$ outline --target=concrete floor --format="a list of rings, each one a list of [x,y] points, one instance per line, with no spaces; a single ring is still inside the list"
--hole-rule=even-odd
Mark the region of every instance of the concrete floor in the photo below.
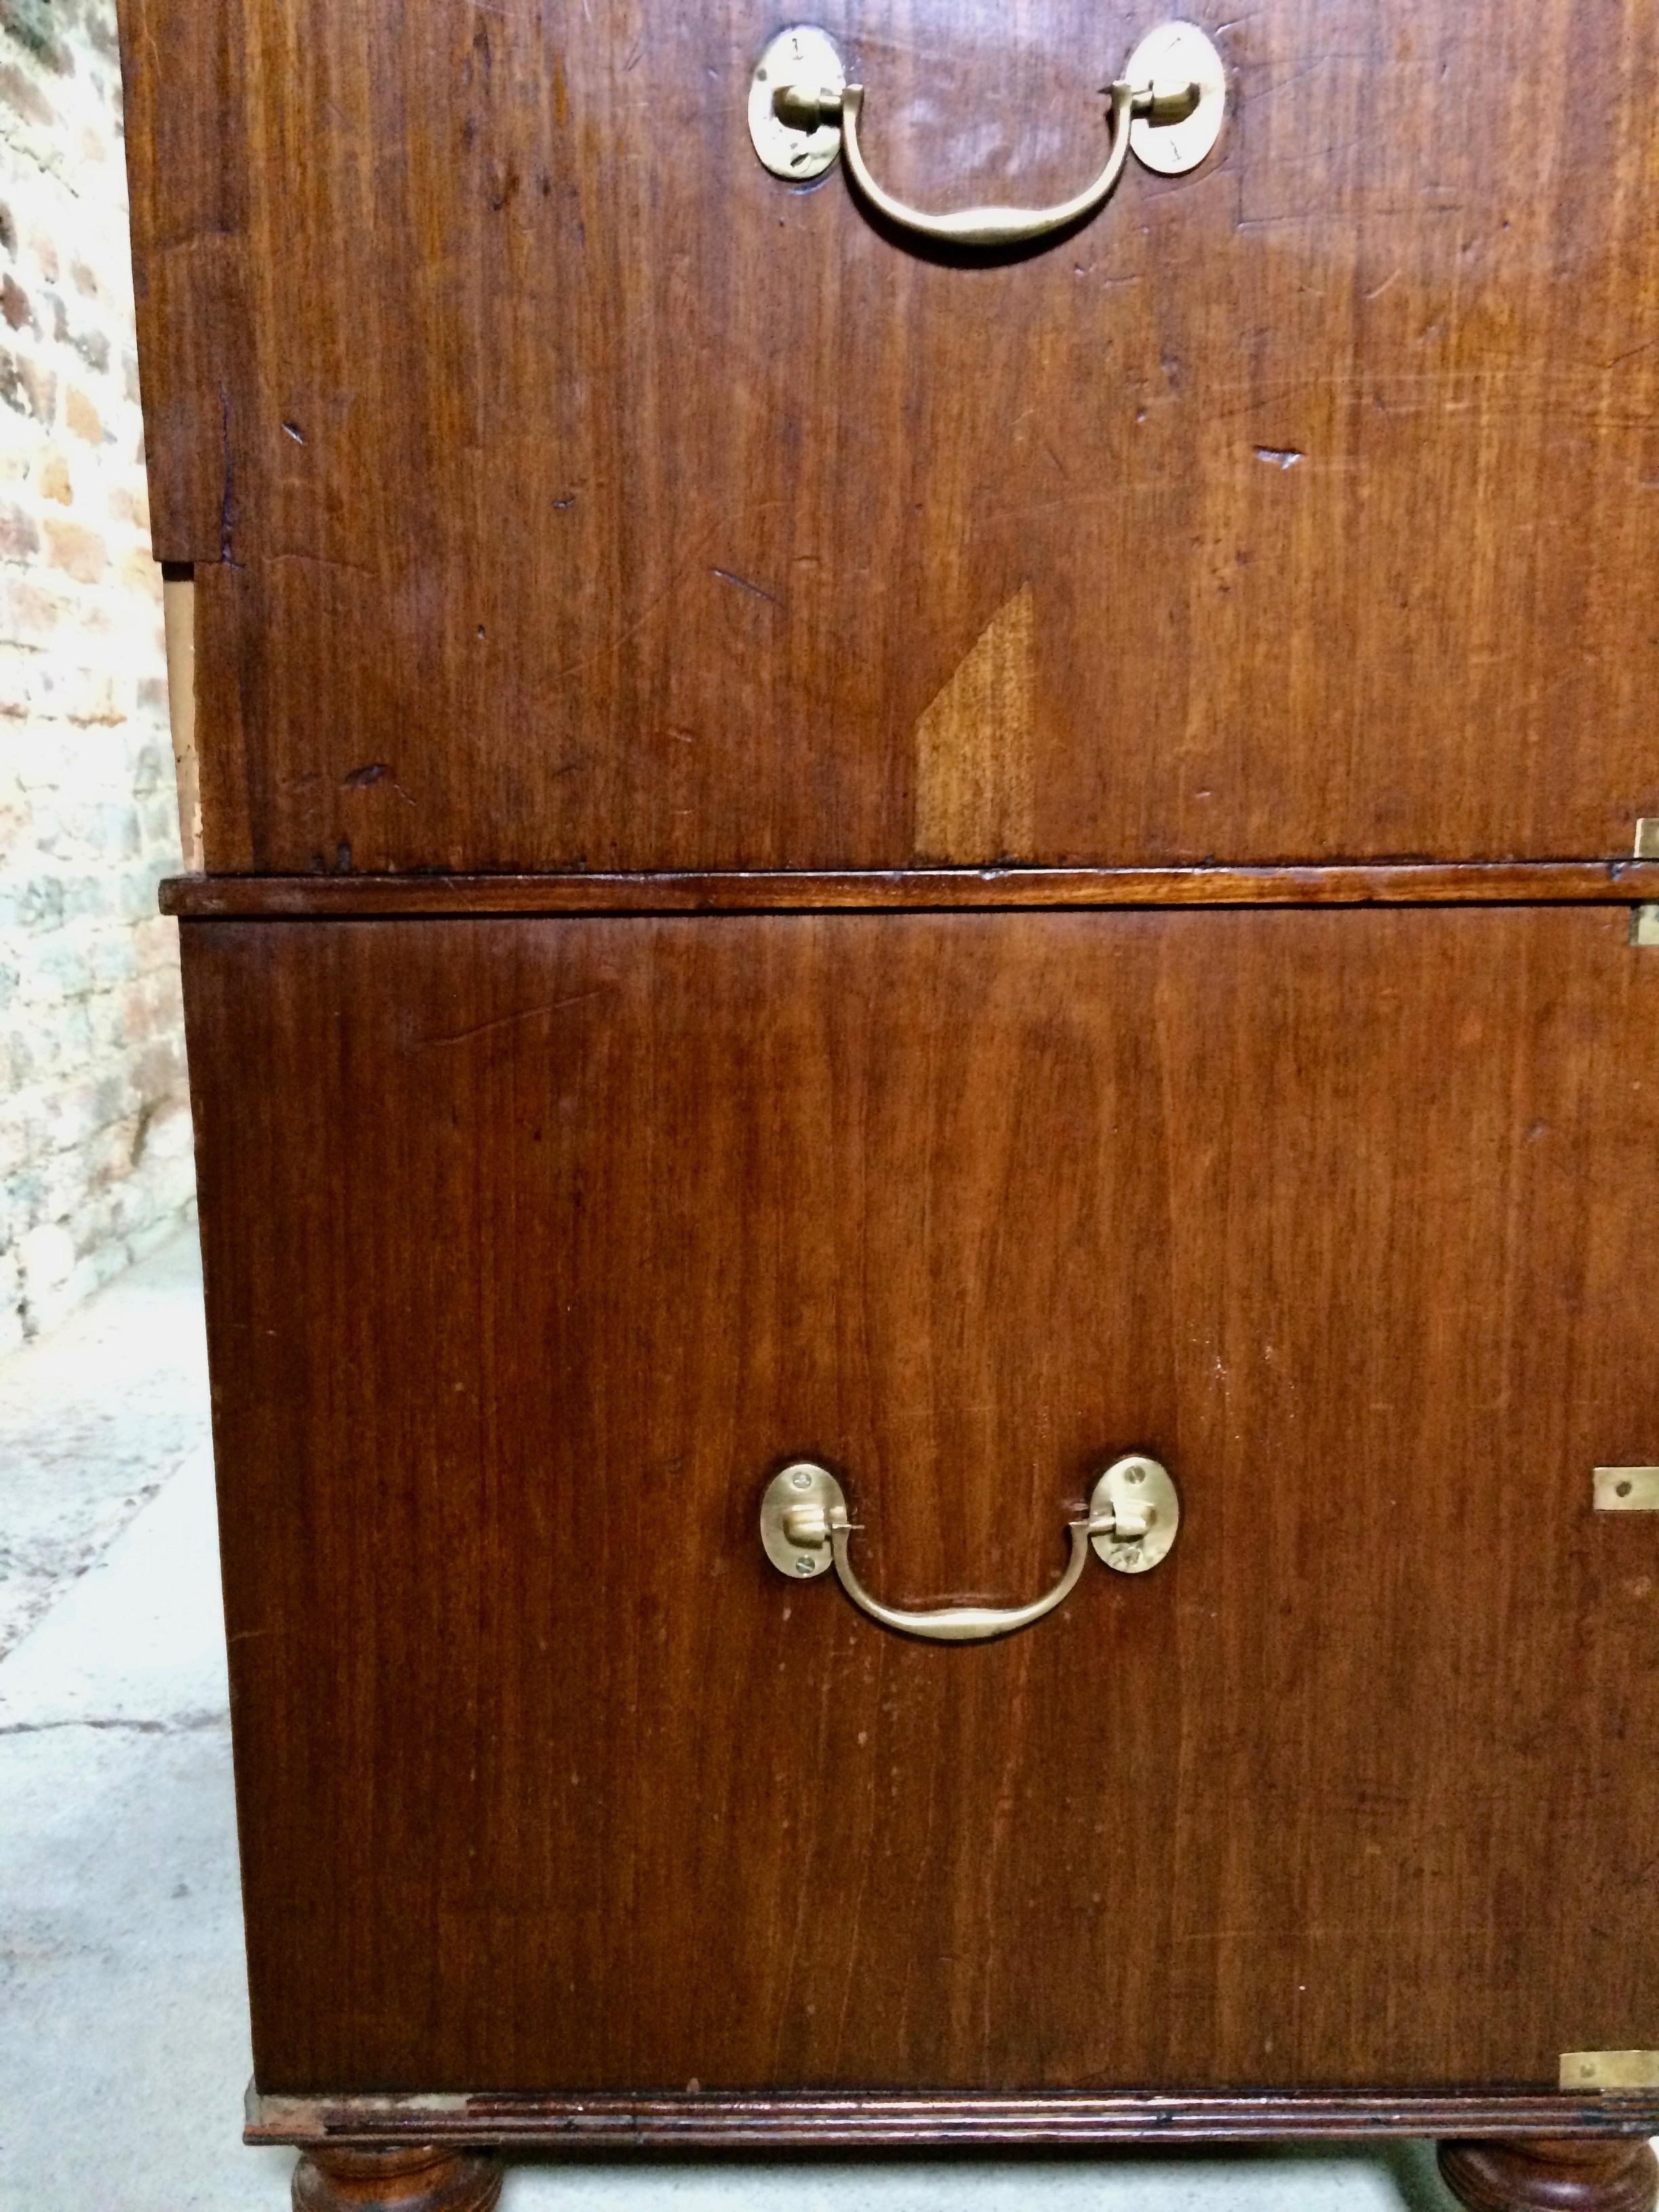
[[[0,1367],[0,2207],[21,2212],[281,2212],[291,2155],[240,2146],[240,2099],[250,2070],[199,1301],[193,1238],[185,1238],[100,1294],[53,1338]],[[507,2212],[560,2205],[577,2212],[1449,2212],[1426,2146],[1410,2143],[1358,2154],[1224,2154],[1021,2161],[516,2165],[502,2199]]]

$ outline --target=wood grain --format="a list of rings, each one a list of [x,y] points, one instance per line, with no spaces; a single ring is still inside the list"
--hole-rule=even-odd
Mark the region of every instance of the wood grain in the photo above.
[[[192,924],[185,930],[258,2076],[267,2093],[929,2088],[1229,2092],[1553,2087],[1560,2051],[1651,2042],[1659,1896],[1649,1880],[1659,1746],[1650,1676],[1659,1523],[1590,1511],[1592,1466],[1659,1456],[1646,1203],[1659,1132],[1659,963],[1630,949],[1617,911],[1514,909]],[[769,1474],[799,1453],[833,1465],[860,1513],[863,1573],[889,1602],[1009,1601],[1043,1584],[1094,1470],[1139,1446],[1175,1471],[1186,1512],[1176,1553],[1144,1581],[1097,1571],[1051,1620],[1000,1645],[931,1647],[886,1635],[828,1584],[792,1588],[761,1557],[755,1512]]]
[[[161,885],[161,910],[184,919],[305,919],[674,912],[691,913],[945,910],[1284,905],[1326,906],[1552,903],[1634,904],[1659,899],[1659,862],[1565,862],[1298,868],[911,870],[898,874],[870,872],[605,875],[179,877]]]
[[[1091,863],[1555,857],[1628,852],[1634,818],[1659,813],[1651,580],[1659,553],[1659,239],[1650,162],[1659,12],[1594,0],[1192,1],[1230,67],[1232,110],[1216,156],[1186,179],[1132,173],[1099,220],[1048,251],[997,264],[914,254],[866,222],[837,176],[793,191],[755,162],[743,118],[750,71],[777,17],[740,0],[624,0],[587,10],[498,0],[421,14],[383,0],[326,9],[289,0],[122,0],[130,160],[155,547],[197,566],[203,805],[210,868],[892,867],[939,846],[916,732],[1000,608],[1029,592],[1030,732],[1016,769],[1030,815],[945,808],[951,857]],[[895,189],[934,204],[1063,195],[1098,159],[1102,84],[1168,0],[824,0],[816,13],[867,83],[870,155]]]

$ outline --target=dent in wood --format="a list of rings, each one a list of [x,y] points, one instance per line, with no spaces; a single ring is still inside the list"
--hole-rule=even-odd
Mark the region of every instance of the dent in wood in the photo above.
[[[178,790],[181,844],[185,870],[198,872],[204,867],[203,820],[196,729],[194,581],[187,566],[167,563],[163,574],[163,611],[170,722]]]
[[[915,728],[915,845],[918,858],[968,862],[1024,855],[1034,851],[1031,759],[1035,713],[1034,599],[1029,582],[1004,603],[955,672],[921,716]]]

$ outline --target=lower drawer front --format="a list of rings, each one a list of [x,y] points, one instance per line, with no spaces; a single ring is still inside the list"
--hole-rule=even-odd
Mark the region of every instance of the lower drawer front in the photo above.
[[[1590,1511],[1595,1465],[1659,1461],[1651,1267],[1659,1148],[1659,955],[1632,951],[1617,910],[1516,909],[191,924],[185,927],[258,2072],[270,2091],[731,2087],[1553,2087],[1561,2050],[1659,2044],[1659,1703],[1654,1694],[1659,1516]],[[1018,1603],[1054,1579],[1094,1474],[1128,1449],[1156,1454],[1181,1487],[1181,1537],[1155,1573],[1088,1572],[1054,1614],[1006,1641],[947,1646],[898,1637],[857,1612],[830,1577],[792,1586],[762,1553],[757,1515],[768,1480],[797,1455],[823,1462],[847,1486],[864,1581],[890,1604]]]

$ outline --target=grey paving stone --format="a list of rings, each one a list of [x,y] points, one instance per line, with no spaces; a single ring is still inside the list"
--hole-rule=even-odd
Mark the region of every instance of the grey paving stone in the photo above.
[[[192,1228],[88,1299],[55,1333],[0,1360],[0,1656],[13,1648],[208,1434],[209,1412],[198,1242]]]

